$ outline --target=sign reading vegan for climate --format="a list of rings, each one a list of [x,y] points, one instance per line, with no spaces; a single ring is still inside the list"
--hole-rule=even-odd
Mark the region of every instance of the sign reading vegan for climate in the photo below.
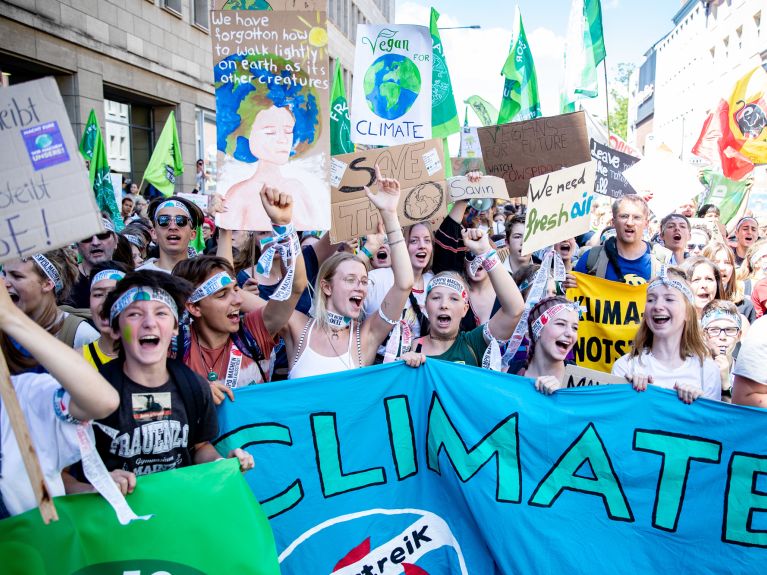
[[[611,281],[585,274],[574,272],[578,287],[567,290],[568,299],[574,300],[581,306],[582,312],[578,330],[578,340],[574,349],[576,363],[580,366],[603,372],[610,373],[614,362],[623,355],[630,352],[632,343],[644,312],[646,293],[646,281],[639,276],[626,276],[626,283]]]
[[[528,210],[522,251],[525,255],[567,239],[583,234],[590,229],[590,219],[596,166],[594,162],[587,162],[530,179],[527,198]]]
[[[432,40],[428,27],[410,25],[358,25],[355,52],[354,82],[352,93],[351,138],[355,143],[373,145],[397,145],[431,138],[432,90]]]
[[[331,162],[332,223],[331,237],[334,242],[342,241],[378,232],[379,213],[367,197],[363,187],[368,186],[375,194],[376,164],[380,169],[382,176],[397,179],[402,189],[399,206],[399,221],[404,227],[426,220],[436,226],[446,214],[447,202],[444,159],[442,142],[438,138],[415,143],[361,151],[356,153],[333,156]]]
[[[271,223],[262,206],[258,193],[266,185],[288,193],[293,197],[293,222],[298,230],[330,229],[330,192],[327,177],[330,153],[328,96],[329,92],[328,45],[326,25],[326,2],[272,2],[274,10],[230,10],[228,6],[238,4],[217,0],[224,9],[211,12],[211,30],[217,115],[218,180],[217,191],[225,195],[228,211],[217,216],[217,224],[226,229],[271,230]]]
[[[638,162],[639,158],[621,152],[599,143],[591,138],[590,142],[592,158],[597,162],[597,173],[594,192],[615,198],[619,198],[626,194],[635,194],[636,192],[623,175],[624,171]]]
[[[104,231],[86,169],[73,134],[67,113],[56,82],[51,77],[0,89],[0,213],[0,263],[60,247],[93,234]]]
[[[488,175],[503,177],[506,181],[510,197],[524,197],[528,189],[528,183],[531,178],[590,160],[589,141],[585,118],[583,111],[568,114],[494,126],[479,127],[477,131],[480,142],[484,164]]]
[[[512,573],[622,573],[628,564],[648,573],[705,573],[761,573],[767,549],[766,495],[767,457],[762,439],[767,412],[703,400],[685,406],[673,391],[652,387],[640,394],[627,385],[603,385],[558,391],[549,397],[535,391],[530,379],[430,359],[417,370],[397,362],[353,371],[236,390],[236,402],[224,402],[218,415],[222,434],[215,444],[220,452],[243,446],[254,456],[257,465],[245,476],[272,524],[282,575],[326,574],[343,575],[496,575]]]

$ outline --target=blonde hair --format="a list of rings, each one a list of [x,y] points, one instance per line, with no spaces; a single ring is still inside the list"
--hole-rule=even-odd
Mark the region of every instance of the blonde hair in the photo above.
[[[362,262],[351,253],[347,252],[340,252],[333,255],[323,262],[319,269],[314,287],[314,296],[310,315],[323,324],[327,323],[327,298],[322,289],[322,282],[330,282],[334,276],[339,266],[344,262],[349,261],[353,261],[357,263],[365,269],[365,276],[367,276],[367,268]]]
[[[711,357],[711,353],[707,346],[703,337],[695,305],[683,295],[682,300],[685,306],[685,320],[679,349],[680,359],[684,360],[691,356],[697,357],[702,365],[706,357]],[[639,357],[643,351],[651,349],[654,341],[654,335],[647,323],[647,313],[643,317],[639,328],[635,336],[630,357]],[[669,279],[680,281],[689,286],[686,275],[678,268],[671,267],[667,269]],[[649,283],[661,278],[656,277],[652,279]]]

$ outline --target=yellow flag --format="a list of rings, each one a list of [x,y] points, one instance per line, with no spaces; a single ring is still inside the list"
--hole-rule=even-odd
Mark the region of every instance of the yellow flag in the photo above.
[[[729,100],[728,118],[732,141],[730,145],[756,164],[767,163],[767,72],[761,67],[756,67],[738,81]],[[726,139],[728,134],[723,134]]]

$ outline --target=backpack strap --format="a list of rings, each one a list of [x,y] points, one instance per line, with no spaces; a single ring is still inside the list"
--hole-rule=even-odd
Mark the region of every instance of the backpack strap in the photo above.
[[[65,318],[60,329],[56,335],[57,339],[65,343],[70,347],[74,347],[74,343],[77,331],[80,325],[87,320],[72,314],[68,314]]]
[[[586,265],[586,273],[590,275],[595,275],[598,261],[601,255],[602,255],[603,247],[601,245],[590,248],[587,254]]]
[[[96,347],[95,342],[90,342],[87,346],[91,355],[91,357],[97,370],[101,368],[104,365],[99,356],[98,351]]]

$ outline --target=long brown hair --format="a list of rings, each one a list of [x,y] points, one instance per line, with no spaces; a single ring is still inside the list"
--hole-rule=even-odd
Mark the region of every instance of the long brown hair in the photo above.
[[[738,292],[742,290],[742,286],[738,286],[739,282],[736,276],[737,272],[737,266],[733,252],[725,243],[719,240],[712,240],[703,250],[702,255],[712,261],[721,253],[724,253],[732,268],[731,276],[727,282],[722,282],[723,291],[722,294],[722,299],[726,299],[735,302],[742,301],[743,297],[741,292],[740,299],[736,299]]]
[[[712,270],[714,274],[716,286],[716,292],[713,299],[725,299],[723,283],[721,277],[721,271],[717,265],[705,256],[694,256],[685,260],[682,269],[686,275],[689,284],[691,282],[695,271],[699,267],[703,265],[709,266]]]
[[[261,256],[260,239],[255,232],[250,232],[248,238],[242,248],[237,250],[233,260],[235,274],[241,271],[255,266]]]
[[[702,365],[706,357],[711,357],[711,353],[704,341],[696,309],[693,303],[684,296],[682,297],[685,307],[685,320],[679,350],[681,359],[685,360],[691,356],[697,357]],[[644,314],[639,328],[635,336],[630,357],[639,357],[643,351],[652,349],[654,335],[647,323],[647,314]],[[667,273],[670,279],[680,281],[689,286],[685,274],[678,268],[667,268]],[[655,277],[648,284],[660,278]]]

